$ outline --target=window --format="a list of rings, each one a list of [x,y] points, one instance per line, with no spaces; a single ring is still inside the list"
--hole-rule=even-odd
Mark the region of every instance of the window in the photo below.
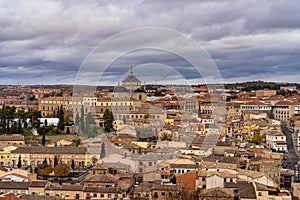
[[[152,162],[149,162],[149,166],[152,166]]]
[[[103,199],[104,195],[105,194],[100,194],[100,198],[101,196]]]
[[[260,192],[259,191],[258,196],[262,196],[262,193]]]
[[[158,192],[154,192],[154,198],[158,198]]]
[[[95,193],[94,192],[93,197],[97,197],[97,194]]]
[[[202,181],[205,181],[207,179],[204,177],[202,177]]]
[[[165,196],[165,192],[161,192],[161,195],[164,196]]]

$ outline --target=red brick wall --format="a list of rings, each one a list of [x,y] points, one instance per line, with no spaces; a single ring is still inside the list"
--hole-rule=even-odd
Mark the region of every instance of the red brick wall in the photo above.
[[[194,199],[193,196],[196,195],[196,189],[195,191],[196,185],[196,183],[197,175],[195,170],[194,172],[192,172],[181,174],[176,177],[176,183],[182,186],[183,190],[182,195],[182,200],[189,200]]]

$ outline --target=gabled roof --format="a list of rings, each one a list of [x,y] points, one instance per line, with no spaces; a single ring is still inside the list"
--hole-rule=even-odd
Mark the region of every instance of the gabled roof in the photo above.
[[[282,100],[278,102],[274,105],[277,106],[284,106],[295,105],[295,103],[291,101],[287,100]],[[299,105],[298,103],[297,105]]]
[[[238,182],[237,187],[238,185],[238,189],[239,197],[242,198],[256,199],[256,194],[255,189],[252,183],[244,182]]]
[[[54,185],[48,186],[47,185],[46,190],[59,191],[82,191],[84,186],[82,185],[70,185],[64,184],[60,186],[58,185]]]
[[[116,86],[113,91],[114,92],[129,92],[129,90],[122,86]]]
[[[199,196],[204,197],[211,197],[228,198],[232,198],[234,197],[234,193],[230,189],[226,188],[217,187],[217,188],[206,189],[206,190],[200,192]]]
[[[90,182],[105,183],[115,183],[117,182],[116,177],[115,179],[112,175],[108,174],[95,174],[97,175],[93,175],[88,178],[86,178],[84,182]]]
[[[252,106],[257,105],[265,106],[268,105],[260,101],[252,101],[250,102],[242,104],[247,106],[250,105],[254,105]]]
[[[44,187],[45,188],[48,183],[47,181],[32,181],[29,186],[30,187]]]
[[[3,134],[5,135],[0,135],[0,141],[24,141],[24,136],[20,134]]]
[[[29,182],[0,182],[0,188],[3,189],[10,189],[23,190],[27,190],[30,184]]]
[[[177,185],[162,185],[154,184],[152,187],[153,190],[157,190],[172,191],[180,191],[182,190],[181,186]]]
[[[131,166],[120,162],[106,162],[102,164],[105,166],[103,167],[118,169],[124,169],[128,171],[129,171],[130,167]]]
[[[83,192],[87,192],[102,193],[114,193],[121,194],[122,192],[116,188],[112,187],[107,187],[109,188],[103,187],[85,187],[83,190]]]

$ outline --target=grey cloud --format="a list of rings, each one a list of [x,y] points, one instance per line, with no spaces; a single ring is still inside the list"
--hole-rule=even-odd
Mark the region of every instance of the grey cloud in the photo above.
[[[128,29],[150,26],[169,28],[181,32],[194,39],[205,47],[217,64],[222,75],[225,80],[243,80],[248,78],[255,77],[267,79],[278,78],[287,79],[289,74],[298,74],[300,45],[300,2],[296,0],[284,1],[254,0],[198,1],[194,0],[188,1],[177,0],[171,1],[146,0],[124,1],[120,0],[108,1],[41,1],[37,2],[27,1],[10,1],[0,0],[0,70],[1,74],[0,81],[7,84],[23,82],[31,84],[48,82],[55,83],[71,83],[75,81],[76,72],[84,59],[94,47],[112,35]],[[114,71],[108,71],[114,78],[122,76],[128,69],[130,64],[139,65],[151,62],[161,63],[173,67],[190,78],[195,78],[189,65],[181,58],[160,52],[153,52],[152,57],[146,51],[125,56],[114,62]],[[107,54],[117,54],[121,47],[115,44]],[[20,74],[14,79],[14,73],[22,69],[26,76]],[[135,37],[139,41],[140,35]]]

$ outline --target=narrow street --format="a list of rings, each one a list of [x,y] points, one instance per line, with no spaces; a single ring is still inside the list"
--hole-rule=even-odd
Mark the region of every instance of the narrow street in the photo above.
[[[289,130],[286,125],[286,123],[282,123],[281,126],[281,128],[283,132],[286,136],[287,145],[288,149],[288,153],[286,155],[287,159],[285,161],[284,165],[289,169],[295,170],[295,181],[300,181],[299,176],[299,171],[298,162],[299,158],[295,150],[293,142],[292,134]]]

